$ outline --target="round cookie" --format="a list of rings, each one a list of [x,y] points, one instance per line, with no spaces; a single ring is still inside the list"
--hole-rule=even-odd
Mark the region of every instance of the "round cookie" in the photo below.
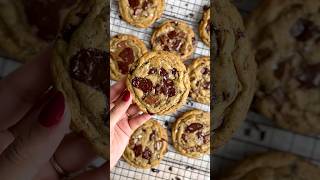
[[[72,23],[73,31],[69,31],[71,39],[68,41],[61,36],[56,42],[55,47],[54,58],[51,65],[53,78],[56,88],[64,94],[66,101],[71,113],[72,121],[71,125],[74,131],[82,134],[92,143],[98,154],[107,159],[109,152],[109,131],[107,119],[107,114],[109,110],[109,101],[106,97],[110,83],[108,79],[108,62],[109,58],[108,54],[107,41],[108,37],[107,30],[106,16],[107,10],[105,0],[92,0],[88,1],[82,1],[84,10],[79,12],[85,12],[88,7],[90,10],[87,16],[82,16],[81,23],[76,26],[73,16],[68,19],[67,24]]]
[[[186,60],[195,50],[195,35],[191,27],[185,23],[181,21],[173,20],[169,20],[165,22],[160,26],[160,27],[155,30],[151,38],[151,43],[154,51],[155,50],[162,50],[171,52],[175,52],[177,55],[181,56],[182,60]]]
[[[30,60],[36,55],[47,47],[51,43],[53,42],[61,29],[65,18],[69,12],[78,6],[78,0],[56,0],[50,1],[28,0],[2,0],[0,7],[0,54],[9,58],[23,62]]]
[[[156,20],[160,18],[164,10],[165,6],[165,1],[163,0],[119,0],[119,8],[121,16],[124,20],[130,24],[139,28],[146,28],[153,24]]]
[[[199,29],[200,37],[205,44],[210,47],[210,7],[205,6],[203,9],[204,13],[203,11],[203,16],[200,22]]]
[[[187,112],[177,119],[172,128],[172,136],[173,144],[176,150],[183,155],[193,158],[197,158],[201,156],[210,152],[210,113],[199,110],[191,110]]]
[[[188,74],[185,66],[176,54],[164,51],[154,51],[145,54],[139,59],[133,63],[129,70],[127,81],[127,88],[132,93],[134,102],[137,104],[142,111],[152,114],[168,114],[174,112],[179,108],[186,103],[190,88],[190,83]]]
[[[214,59],[211,63],[211,95],[211,101],[212,105],[211,114],[211,118],[215,120],[212,129],[215,137],[212,141],[211,149],[214,151],[225,144],[230,139],[234,133],[240,126],[243,121],[246,117],[255,91],[256,75],[256,64],[254,60],[254,54],[247,37],[241,16],[234,5],[229,1],[214,1],[211,5],[210,9],[215,16],[212,21],[211,39],[210,37],[212,53],[210,57]]]
[[[236,167],[232,169],[227,171],[223,177],[217,178],[219,180],[281,180],[303,180],[314,180],[320,178],[320,168],[306,161],[301,158],[289,153],[281,152],[267,152],[269,153],[260,154],[249,157],[239,163]]]
[[[148,51],[143,41],[132,35],[124,34],[118,34],[113,37],[110,42],[110,75],[113,80],[119,80],[123,77],[127,75],[129,67],[129,65],[135,61],[144,54]]]
[[[190,81],[190,92],[189,96],[195,101],[206,104],[210,104],[210,61],[209,57],[199,57],[201,58],[194,59],[192,63],[188,66],[188,70]]]
[[[267,117],[274,120],[278,126],[300,133],[311,135],[320,134],[320,53],[319,49],[320,29],[320,14],[319,10],[320,6],[320,1],[311,0],[299,1],[284,0],[280,2],[276,0],[267,0],[262,2],[258,8],[253,13],[247,24],[247,29],[256,51],[256,59],[259,68],[258,77],[259,85],[254,104],[256,110]]]
[[[156,120],[150,119],[137,129],[135,131],[131,136],[128,144],[123,154],[123,158],[131,165],[137,168],[143,168],[145,169],[154,167],[160,164],[160,162],[164,156],[167,151],[168,143],[168,139],[167,132]]]

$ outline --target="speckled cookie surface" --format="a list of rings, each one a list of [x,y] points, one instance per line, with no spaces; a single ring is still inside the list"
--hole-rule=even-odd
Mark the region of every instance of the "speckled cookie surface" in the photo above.
[[[263,154],[255,155],[247,158],[239,163],[234,169],[226,171],[226,175],[223,177],[217,179],[219,180],[314,180],[320,178],[320,168],[292,154],[281,152],[270,152]]]
[[[148,51],[143,41],[132,35],[124,34],[118,34],[113,37],[110,42],[110,75],[113,80],[120,80],[120,79],[128,74],[129,65],[135,61],[145,53]]]
[[[176,150],[183,155],[193,158],[197,158],[205,154],[209,153],[210,149],[210,113],[199,110],[190,110],[192,111],[185,112],[182,116],[177,119],[172,128],[172,136],[173,144]]]
[[[129,143],[125,150],[123,154],[124,159],[131,165],[138,168],[150,168],[159,165],[162,159],[167,151],[168,141],[167,131],[156,120],[150,119],[145,123],[137,129],[135,131],[131,136]]]
[[[177,55],[181,56],[182,60],[186,60],[195,50],[195,35],[191,27],[185,23],[181,21],[173,20],[169,20],[165,22],[153,32],[153,34],[151,38],[151,45],[152,43],[153,50],[162,50],[176,53]]]
[[[214,52],[215,53],[211,54],[213,61],[211,61],[211,79],[212,84],[211,103],[213,104],[211,112],[214,121],[212,129],[214,134],[213,145],[211,148],[214,152],[216,150],[227,142],[245,119],[254,94],[256,78],[256,64],[255,64],[253,52],[246,34],[242,19],[236,8],[228,1],[214,1],[211,5],[210,9],[214,15],[214,19],[212,20],[211,39],[211,47]]]
[[[141,28],[146,28],[153,24],[157,19],[159,19],[163,12],[165,7],[165,0],[119,0],[119,8],[121,16],[125,21],[134,26]]]
[[[319,49],[320,31],[320,1],[312,0],[301,1],[293,0],[282,0],[284,1],[269,0],[262,3],[253,14],[247,25],[253,44],[257,52],[256,57],[258,64],[259,70],[258,74],[259,86],[254,104],[257,111],[272,119],[281,127],[297,132],[311,135],[320,134],[320,53]]]
[[[203,11],[203,16],[200,22],[199,29],[200,37],[205,44],[210,47],[210,7],[205,6],[203,9],[204,13]]]
[[[107,90],[109,86],[108,73],[108,63],[109,57],[107,51],[107,40],[108,36],[106,32],[107,25],[106,18],[107,9],[105,0],[93,0],[89,1],[83,1],[82,7],[84,8],[82,13],[87,12],[85,17],[83,15],[81,20],[75,21],[74,16],[70,16],[67,22],[72,22],[73,31],[69,31],[70,36],[59,38],[55,45],[55,55],[52,64],[52,73],[56,88],[63,92],[70,110],[72,118],[72,128],[77,132],[81,133],[91,142],[98,153],[105,158],[107,158],[109,149],[108,143],[109,131],[107,127],[107,110],[109,109],[106,96]],[[73,23],[78,22],[77,25]]]
[[[188,70],[190,81],[190,95],[193,100],[202,103],[206,104],[210,104],[210,61],[209,57],[199,57],[201,58],[194,59],[190,65],[188,66]]]
[[[142,111],[155,114],[168,114],[174,112],[183,105],[185,104],[190,88],[190,83],[188,73],[185,66],[177,55],[173,53],[162,51],[155,51],[144,54],[138,61],[133,63],[129,70],[127,81],[127,88],[133,95],[133,99]]]
[[[30,60],[36,55],[50,44],[57,36],[63,24],[64,19],[69,12],[71,10],[77,6],[77,0],[56,0],[50,1],[28,0],[1,0],[0,5],[0,54],[7,57],[23,62]]]

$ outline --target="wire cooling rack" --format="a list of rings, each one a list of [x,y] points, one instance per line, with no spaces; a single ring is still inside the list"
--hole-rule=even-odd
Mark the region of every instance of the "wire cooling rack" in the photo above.
[[[210,158],[208,154],[198,159],[193,159],[180,155],[171,145],[171,125],[180,114],[190,109],[196,108],[206,111],[210,111],[210,107],[206,105],[201,104],[188,100],[187,104],[180,109],[175,113],[168,116],[154,116],[168,131],[169,146],[168,151],[158,167],[144,170],[129,166],[122,158],[111,173],[111,179],[115,180],[122,179],[144,179],[148,180],[157,179],[171,179],[175,180],[190,179],[200,179],[198,180],[210,179]],[[160,19],[150,27],[146,29],[135,28],[119,18],[118,1],[112,0],[110,6],[111,11],[110,18],[110,25],[111,37],[119,33],[125,33],[134,35],[142,39],[150,50],[150,39],[154,28],[159,26],[164,21],[168,19],[175,19],[183,21],[190,25],[194,29],[195,34],[199,34],[197,29],[202,16],[203,5],[210,5],[209,0],[166,0],[166,5],[164,13]],[[191,59],[200,56],[209,56],[210,53],[209,48],[204,45],[198,37],[196,37],[197,43],[197,47]]]

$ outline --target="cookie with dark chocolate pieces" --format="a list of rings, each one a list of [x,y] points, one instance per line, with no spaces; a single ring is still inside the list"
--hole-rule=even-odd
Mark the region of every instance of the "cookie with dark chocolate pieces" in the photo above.
[[[191,110],[187,112],[177,119],[172,128],[172,136],[173,144],[176,150],[183,155],[193,158],[198,158],[201,156],[210,152],[210,116],[209,112],[205,112],[200,110]]]
[[[134,101],[143,112],[155,114],[168,114],[174,112],[179,108],[186,103],[190,88],[190,83],[188,73],[185,66],[180,59],[181,58],[173,53],[162,51],[153,51],[145,54],[139,59],[131,65],[126,83],[128,90],[132,93]]]
[[[319,49],[320,37],[320,1],[312,0],[300,1],[282,0],[284,1],[270,0],[264,0],[253,13],[247,24],[248,32],[256,51],[256,59],[259,68],[258,75],[259,85],[254,104],[256,110],[267,117],[275,121],[278,126],[300,133],[311,135],[315,135],[320,134],[320,53]]]
[[[83,1],[85,7],[89,7],[90,11],[85,11],[87,15],[70,34],[70,38],[60,37],[56,42],[55,46],[54,59],[52,62],[52,73],[56,88],[62,92],[66,98],[66,102],[71,112],[72,122],[72,127],[75,131],[83,134],[93,145],[96,150],[102,157],[107,158],[109,150],[108,142],[109,132],[107,126],[107,118],[108,102],[106,94],[109,86],[108,73],[109,73],[108,64],[109,56],[107,46],[107,40],[108,36],[106,32],[107,25],[106,20],[106,2],[103,0],[93,0],[89,1]],[[72,15],[70,21],[74,23]]]
[[[137,129],[134,132],[131,136],[128,144],[123,154],[123,158],[131,165],[135,167],[145,169],[153,167],[159,165],[164,156],[167,151],[168,143],[168,137],[166,129],[162,127],[160,123],[153,119],[150,119]]]

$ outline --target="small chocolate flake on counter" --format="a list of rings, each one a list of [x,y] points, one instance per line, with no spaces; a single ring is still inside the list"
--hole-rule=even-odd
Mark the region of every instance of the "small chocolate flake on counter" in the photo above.
[[[159,169],[151,168],[151,171],[157,173],[161,172],[160,171]]]

